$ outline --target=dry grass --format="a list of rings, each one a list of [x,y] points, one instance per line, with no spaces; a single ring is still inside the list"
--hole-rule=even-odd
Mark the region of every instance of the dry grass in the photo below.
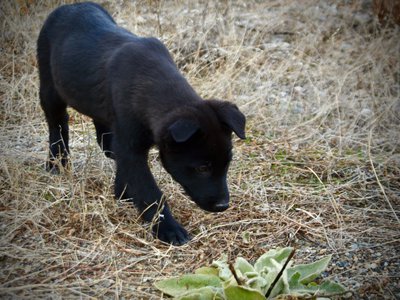
[[[332,265],[325,275],[341,281],[354,291],[354,298],[393,299],[400,296],[400,223],[400,146],[400,32],[398,27],[379,27],[372,15],[369,1],[224,1],[216,3],[212,1],[103,1],[120,24],[138,34],[160,37],[172,52],[181,70],[202,96],[228,99],[238,104],[248,117],[248,139],[244,142],[236,141],[235,158],[229,175],[233,206],[223,214],[208,214],[193,205],[160,166],[156,150],[152,152],[150,164],[177,217],[194,236],[193,242],[181,247],[167,246],[151,237],[138,219],[136,210],[114,200],[112,193],[114,166],[98,149],[90,120],[72,112],[71,132],[73,169],[69,175],[53,176],[45,172],[44,164],[47,154],[47,128],[39,106],[35,46],[38,31],[46,16],[61,1],[1,1],[0,80],[0,299],[75,298],[157,299],[162,296],[151,286],[154,280],[191,271],[216,259],[224,252],[233,260],[238,254],[251,261],[272,247],[291,245],[298,247],[296,261],[309,261],[328,253],[335,255]]]

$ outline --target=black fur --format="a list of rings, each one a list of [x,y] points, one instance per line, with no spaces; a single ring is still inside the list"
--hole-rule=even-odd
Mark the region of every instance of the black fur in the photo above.
[[[62,6],[51,13],[40,32],[37,48],[40,78],[40,98],[49,128],[50,157],[46,167],[51,171],[58,172],[60,164],[66,167],[68,160],[68,115],[65,107],[70,106],[93,119],[99,144],[107,156],[116,160],[117,170],[115,184],[115,194],[117,198],[131,199],[138,208],[145,221],[152,221],[157,215],[158,206],[163,205],[158,222],[153,229],[158,238],[166,242],[181,245],[189,240],[188,232],[173,218],[166,203],[161,203],[162,193],[156,184],[147,163],[149,149],[153,144],[158,147],[163,166],[201,208],[212,212],[223,211],[228,207],[229,197],[226,176],[231,157],[231,134],[233,130],[240,138],[245,138],[245,118],[235,105],[225,101],[201,99],[180,73],[165,46],[158,39],[138,37],[117,25],[109,14],[99,5],[92,3],[82,3]]]

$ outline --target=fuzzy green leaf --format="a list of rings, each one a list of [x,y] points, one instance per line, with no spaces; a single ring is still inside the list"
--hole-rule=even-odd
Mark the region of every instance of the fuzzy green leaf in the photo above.
[[[279,296],[285,298],[282,296],[287,296],[289,299],[289,296],[294,297],[304,297],[308,298],[328,296],[340,294],[346,292],[345,288],[340,284],[329,281],[325,281],[320,285],[313,283],[306,285],[299,284],[298,286],[291,286],[289,291],[285,293],[280,294]],[[280,299],[279,297],[276,298]]]
[[[307,284],[311,282],[321,274],[327,267],[331,259],[331,256],[327,256],[315,262],[308,264],[303,264],[288,268],[287,272],[289,280],[290,282],[292,277],[295,273],[300,273],[300,278],[299,276],[298,281],[302,284]]]
[[[234,268],[236,271],[240,271],[243,275],[249,272],[253,272],[255,271],[254,268],[248,261],[241,257],[238,257],[235,262],[234,267]]]
[[[219,270],[217,268],[213,267],[201,267],[195,271],[195,274],[214,275],[217,276],[219,275]]]
[[[204,287],[198,289],[192,290],[182,295],[175,298],[177,300],[224,300],[226,299],[222,288],[210,287]]]
[[[325,280],[320,286],[318,294],[326,296],[330,295],[337,294],[345,293],[346,291],[345,287],[342,285],[338,283],[330,281],[331,280]]]
[[[242,286],[233,285],[229,285],[224,289],[226,300],[265,300],[266,298],[258,291],[254,289],[248,287]]]
[[[213,261],[212,266],[212,267],[216,267],[219,271],[219,278],[224,281],[228,281],[233,275],[231,271],[227,262],[226,263],[226,258],[223,258],[220,260]]]
[[[183,295],[190,291],[199,289],[205,287],[211,287],[222,288],[221,281],[218,277],[214,275],[196,274],[190,274],[188,275],[184,275],[178,278],[167,279],[159,281],[154,284],[156,288],[160,290],[164,293],[171,296],[178,297]]]
[[[284,264],[291,253],[293,249],[292,247],[285,247],[287,248],[275,249],[269,250],[269,251],[261,256],[256,262],[254,266],[255,270],[259,272],[260,272],[266,269],[266,268],[270,268],[274,269],[276,268],[276,264],[270,261],[273,259],[280,264]]]
[[[262,290],[264,294],[268,291],[270,287],[278,275],[283,266],[284,262],[280,263],[278,262],[273,258],[269,258],[268,262],[269,266],[265,266],[265,268],[261,271],[260,275],[265,279],[267,283]],[[270,294],[271,298],[272,297],[281,293],[287,290],[287,277],[286,272],[283,272],[282,276],[281,277],[275,285]]]

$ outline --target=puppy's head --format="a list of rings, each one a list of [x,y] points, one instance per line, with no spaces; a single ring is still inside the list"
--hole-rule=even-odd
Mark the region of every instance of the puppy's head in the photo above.
[[[165,168],[176,181],[180,183],[186,192],[197,205],[206,211],[217,212],[226,210],[229,205],[229,193],[227,185],[227,172],[232,156],[232,144],[231,140],[232,130],[240,138],[245,139],[245,117],[236,106],[228,102],[216,100],[209,100],[200,103],[196,106],[184,107],[175,112],[162,128],[157,142],[160,152],[160,157]]]

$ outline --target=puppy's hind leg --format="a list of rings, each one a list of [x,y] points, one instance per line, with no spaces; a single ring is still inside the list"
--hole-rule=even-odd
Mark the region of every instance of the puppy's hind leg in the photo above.
[[[69,137],[68,116],[66,108],[67,106],[61,99],[57,92],[52,85],[46,85],[41,84],[40,93],[40,102],[46,118],[49,130],[49,159],[46,165],[46,169],[51,172],[56,173],[60,173],[60,165],[65,168],[68,164],[69,144]]]

